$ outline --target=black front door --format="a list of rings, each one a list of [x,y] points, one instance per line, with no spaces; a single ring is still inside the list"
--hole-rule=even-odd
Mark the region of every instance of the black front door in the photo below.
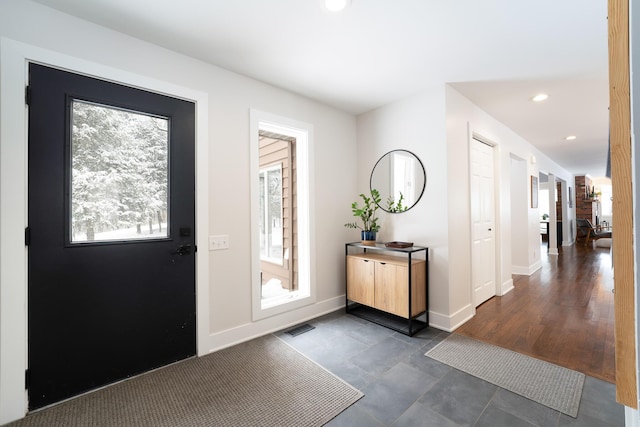
[[[30,68],[29,122],[28,257],[29,408],[34,409],[196,354],[195,301],[195,154],[195,107],[193,103],[31,63]]]

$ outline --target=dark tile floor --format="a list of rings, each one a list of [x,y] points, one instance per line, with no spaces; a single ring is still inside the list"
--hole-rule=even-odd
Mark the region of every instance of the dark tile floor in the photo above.
[[[364,393],[364,397],[330,422],[327,426],[369,427],[388,426],[400,427],[437,426],[489,426],[493,427],[546,426],[624,426],[624,408],[615,402],[615,385],[590,377],[586,379],[577,420],[424,356],[426,352],[450,334],[429,327],[413,337],[406,336],[356,317],[338,311],[308,322],[316,328],[294,337],[282,331],[275,334],[316,362]]]

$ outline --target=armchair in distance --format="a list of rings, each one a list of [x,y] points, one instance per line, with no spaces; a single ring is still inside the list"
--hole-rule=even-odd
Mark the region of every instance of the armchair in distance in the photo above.
[[[603,238],[611,238],[613,233],[609,230],[602,230],[595,226],[587,219],[578,218],[576,219],[577,225],[577,239],[584,238],[584,242],[585,246],[589,244],[590,241],[594,241]]]

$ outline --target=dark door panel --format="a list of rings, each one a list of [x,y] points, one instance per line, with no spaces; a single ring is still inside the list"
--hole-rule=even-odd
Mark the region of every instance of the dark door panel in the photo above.
[[[180,254],[176,250],[182,245],[194,245],[195,232],[194,111],[193,103],[47,67],[30,64],[29,144],[29,225],[31,232],[29,251],[29,408],[35,409],[124,378],[195,355],[195,259],[192,251]],[[100,126],[86,126],[78,117],[80,104],[98,107],[91,113],[113,113],[112,109],[142,117],[143,125],[112,129],[108,119],[101,119]],[[167,134],[166,153],[144,145],[149,138],[145,133]],[[78,160],[78,151],[92,144],[85,141],[98,141],[90,154]],[[109,227],[121,227],[136,235],[122,238]],[[143,206],[130,198],[142,193],[152,201]],[[130,148],[109,151],[110,143]],[[142,237],[147,229],[161,234]],[[152,162],[168,164],[166,172]],[[73,240],[90,234],[94,240]],[[107,182],[99,191],[90,186]],[[138,172],[139,163],[145,163],[145,172]],[[72,204],[71,197],[82,199],[82,203]],[[143,115],[159,119],[147,123]],[[155,185],[165,179],[166,188]],[[108,235],[108,240],[95,237]]]

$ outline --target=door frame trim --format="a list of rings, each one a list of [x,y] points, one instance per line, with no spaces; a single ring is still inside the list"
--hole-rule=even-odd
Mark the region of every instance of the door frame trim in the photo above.
[[[0,244],[0,346],[3,350],[0,361],[0,425],[23,417],[27,412],[27,398],[24,373],[28,362],[27,296],[28,282],[27,249],[24,243],[24,229],[27,225],[27,187],[28,111],[25,104],[25,88],[28,83],[28,63],[33,62],[194,102],[196,109],[196,244],[202,249],[196,252],[196,344],[198,356],[208,354],[209,322],[210,317],[209,292],[208,220],[209,216],[208,197],[209,176],[208,171],[208,97],[207,93],[41,48],[5,38],[0,38],[0,115],[2,126],[0,133],[0,230],[2,237]]]

